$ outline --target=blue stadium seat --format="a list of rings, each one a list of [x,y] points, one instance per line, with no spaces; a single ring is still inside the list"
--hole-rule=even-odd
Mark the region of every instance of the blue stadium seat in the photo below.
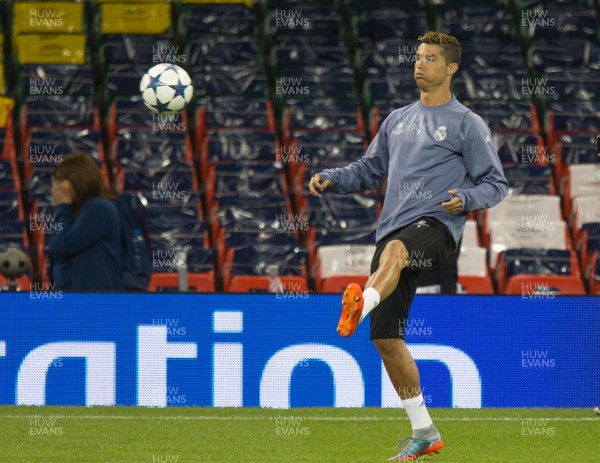
[[[305,267],[308,255],[306,250],[296,247],[261,245],[252,244],[246,247],[240,247],[234,248],[235,252],[230,271],[232,275],[268,275],[268,268],[274,265],[277,269],[277,275],[284,276],[303,276],[306,272]]]
[[[358,103],[353,101],[339,101],[331,99],[315,99],[313,100],[288,100],[286,109],[283,118],[283,129],[285,134],[288,135],[296,131],[330,131],[364,133],[364,125],[362,119],[362,112]]]
[[[234,163],[238,161],[254,161],[262,164],[267,163],[273,163],[277,162],[280,145],[277,136],[274,132],[266,132],[241,129],[237,130],[220,130],[208,132],[199,146],[200,156],[201,178],[205,179],[209,172],[209,167],[214,164],[219,162],[230,163]]]
[[[226,196],[239,195],[261,197],[287,195],[287,187],[284,176],[282,166],[272,163],[259,164],[254,161],[238,161],[234,163],[216,163],[211,166],[209,176],[207,180],[207,208],[211,208],[215,196]]]
[[[534,166],[524,164],[519,165],[505,166],[503,168],[506,178],[509,184],[509,188],[514,195],[530,195],[537,194],[554,195],[556,191],[552,176],[552,167]]]
[[[112,160],[126,168],[131,165],[133,166],[140,165],[143,169],[147,162],[153,162],[158,161],[162,163],[168,163],[181,161],[192,162],[192,153],[191,142],[186,132],[161,132],[145,130],[127,129],[122,129],[117,132],[116,139],[112,147]]]
[[[580,101],[596,101],[600,100],[600,79],[596,70],[585,68],[579,69],[547,70],[545,75],[548,80],[544,85],[550,89],[552,93],[546,97],[551,100]]]
[[[33,169],[28,179],[27,186],[30,201],[37,203],[46,205],[51,204],[51,188],[53,173],[51,170],[47,170]]]
[[[217,66],[229,65],[257,67],[262,65],[261,55],[258,42],[252,39],[233,37],[220,37],[210,40],[204,38],[190,40],[186,46],[185,50],[185,54],[188,58],[188,64],[193,67],[206,66],[210,65]]]
[[[396,5],[380,6],[373,4],[367,6],[363,4],[354,7],[357,37],[362,38],[403,37],[415,39],[425,31],[427,30],[427,20],[425,11],[414,8],[408,9],[403,5],[402,9]]]
[[[527,79],[527,73],[523,70],[511,70],[491,68],[492,69],[482,69],[477,68],[459,71],[453,82],[453,91],[460,100],[493,100],[512,101],[519,100],[523,101],[524,97],[523,92],[523,79]]]
[[[245,230],[279,231],[278,219],[291,216],[291,210],[288,197],[283,195],[275,196],[258,196],[231,195],[227,196],[216,196],[215,198],[212,223],[225,228],[232,230],[240,229]],[[218,235],[213,232],[213,236]]]
[[[180,50],[171,38],[160,35],[145,35],[102,35],[101,54],[104,66],[109,66],[134,63],[142,65],[148,68],[160,63],[164,56],[166,62],[172,61],[172,64],[180,64],[173,59],[184,50]]]
[[[506,275],[509,279],[512,275],[520,274],[559,275],[568,275],[572,273],[571,265],[571,251],[567,250],[545,249],[535,249],[526,248],[522,249],[511,249],[504,252],[504,262],[506,266]]]
[[[524,30],[524,36],[536,40],[539,38],[564,37],[585,37],[594,38],[596,35],[597,20],[596,15],[596,10],[588,5],[582,4],[551,2],[545,1],[535,5],[531,5],[527,8],[523,7],[519,21],[520,25]]]
[[[347,196],[325,196],[321,198],[305,197],[299,208],[302,220],[311,226],[305,240],[309,253],[310,268],[319,270],[318,250],[321,246],[344,245],[375,245],[375,236],[377,225],[377,218],[379,211],[379,205],[376,197],[355,194]]]
[[[149,230],[151,241],[161,243],[161,247],[165,248],[170,247],[193,246],[202,249],[209,247],[208,234],[208,224],[205,222],[188,218],[182,219],[181,216],[167,212],[167,214],[155,215],[151,216],[153,219],[157,217],[163,220],[168,219],[176,220],[173,222],[161,221],[154,223],[149,222]],[[167,207],[166,210],[173,210],[176,208]]]
[[[180,161],[169,163],[164,163],[161,161],[145,161],[144,163],[130,162],[126,169],[121,170],[117,175],[116,183],[118,192],[133,191],[151,192],[156,199],[168,201],[173,199],[182,200],[190,194],[194,192],[198,192],[198,184],[194,173],[193,164],[185,161]]]
[[[267,78],[264,69],[261,67],[232,64],[225,64],[221,65],[208,65],[197,66],[193,67],[191,75],[194,86],[194,92],[196,95],[217,96],[221,96],[244,95],[245,97],[262,98],[266,98],[268,91],[268,87]]]
[[[156,114],[146,107],[142,100],[140,95],[115,97],[109,105],[107,113],[107,123],[108,139],[109,147],[114,142],[118,130],[123,129],[133,129],[145,131],[150,130],[163,133],[182,133],[189,132],[190,128],[189,121],[186,111],[172,114]]]
[[[126,96],[139,95],[139,85],[143,75],[150,67],[146,64],[126,63],[120,64],[110,64],[105,73],[103,90],[106,94],[107,100],[111,100],[116,96]]]
[[[2,220],[0,223],[0,236],[3,241],[9,241],[13,239],[17,239],[18,240],[22,238],[26,241],[26,228],[25,223],[21,220],[14,220]]]
[[[288,146],[283,148],[285,154],[280,158],[289,168],[290,184],[298,203],[305,194],[308,181],[312,175],[326,168],[343,167],[363,157],[367,147],[366,136],[362,134],[324,131],[325,132],[297,132],[293,134]]]
[[[181,199],[161,200],[150,192],[149,191],[136,193],[136,205],[144,210],[144,215],[147,217],[150,233],[155,226],[157,231],[166,227],[182,225],[187,227],[190,224],[196,224],[203,221],[204,216],[198,193],[193,192],[185,196]]]
[[[541,136],[531,133],[495,132],[493,135],[493,139],[496,145],[500,161],[504,164],[546,165],[551,163],[550,154]]]
[[[188,291],[197,292],[215,292],[215,286],[214,249],[205,248],[201,238],[192,234],[187,236],[181,235],[175,240],[171,237],[167,240],[163,237],[155,237],[151,239],[153,271],[148,291],[169,292],[177,292],[179,285],[178,269],[184,264],[186,268]]]
[[[238,195],[226,195],[222,196],[215,196],[213,204],[211,223],[213,226],[213,237],[218,236],[218,226],[234,229],[238,228],[248,230],[266,230],[271,229],[277,232],[277,219],[286,216],[291,216],[292,210],[288,197],[283,195],[263,197]]]
[[[544,249],[509,249],[501,254],[499,262],[498,276],[500,292],[504,294],[520,294],[532,297],[538,294],[567,294],[584,295],[585,291],[581,278],[576,255],[572,250]]]
[[[79,95],[90,97],[94,96],[94,74],[91,66],[87,65],[62,65],[39,64],[35,65],[24,65],[19,68],[20,91],[22,96],[26,97],[33,96],[44,97],[58,95]]]
[[[158,239],[153,239],[151,242],[153,253],[157,256],[168,256],[161,259],[158,257],[154,259],[166,261],[169,256],[181,256],[182,262],[185,261],[188,272],[199,273],[210,272],[214,271],[214,250],[201,247],[201,242],[193,238],[175,245],[170,242],[166,242]],[[157,266],[153,272],[166,273],[176,272],[178,268],[178,261],[165,263],[167,265]]]
[[[273,110],[270,102],[263,98],[250,98],[241,96],[206,97],[198,101],[198,107],[196,111],[196,138],[199,145],[201,143],[207,131],[228,129],[226,130],[239,129],[275,132],[275,123]]]
[[[246,291],[255,292],[275,292],[281,295],[307,293],[307,274],[306,267],[308,254],[305,249],[298,247],[259,245],[252,245],[247,247],[237,248],[232,248],[228,251],[227,260],[224,266],[223,273],[225,291],[230,292]]]
[[[279,41],[273,48],[274,54],[271,61],[278,64],[280,68],[284,68],[308,66],[322,66],[334,68],[351,66],[349,55],[344,40],[339,39],[316,37],[297,37]]]
[[[466,38],[486,36],[494,36],[507,38],[511,37],[513,29],[512,24],[512,16],[509,8],[503,8],[497,5],[493,6],[469,6],[450,8],[445,8],[441,14],[441,23],[445,31],[459,39]]]
[[[178,21],[180,31],[184,31],[186,39],[208,38],[218,36],[232,36],[249,37],[254,35],[256,27],[255,19],[255,13],[253,9],[243,4],[225,4],[214,3],[210,4],[194,4],[186,5],[179,16]]]
[[[468,38],[460,38],[462,50],[461,59],[461,68],[465,69],[480,68],[482,69],[489,68],[519,70],[524,68],[524,62],[520,48],[514,41],[504,37],[491,37],[486,34],[483,36],[479,36]]]
[[[234,195],[236,196],[216,196],[211,213],[211,221],[213,228],[212,236],[215,241],[222,238],[224,229],[228,232],[246,231],[265,233],[269,235],[286,232],[281,223],[294,218],[288,197],[283,195],[257,196]],[[292,234],[296,230],[291,230]]]
[[[561,68],[559,69],[586,67],[592,63],[591,58],[592,44],[589,40],[582,38],[560,38],[552,37],[547,39],[537,38],[527,52],[528,67],[541,71],[550,68]]]
[[[115,133],[118,128],[134,127],[151,129],[156,120],[154,113],[149,110],[144,104],[140,95],[134,96],[123,96],[115,98],[112,103],[109,112],[109,131]]]
[[[20,200],[19,193],[12,191],[0,191],[0,215],[3,220],[10,221],[25,221],[24,215],[23,208]]]
[[[319,246],[342,245],[354,245],[358,244],[367,245],[372,245],[376,243],[376,232],[377,224],[376,222],[368,226],[351,229],[352,230],[338,228],[336,229],[329,229],[315,224],[315,230],[314,245],[317,250]]]
[[[489,101],[480,100],[482,101],[470,101],[463,103],[474,112],[483,118],[493,132],[498,131],[505,131],[528,132],[539,133],[539,125],[535,108],[531,103],[514,101],[509,102],[493,100]]]
[[[341,24],[341,16],[339,10],[334,7],[308,5],[304,5],[300,8],[290,8],[289,5],[284,8],[274,8],[267,16],[265,21],[269,31],[270,35],[276,39],[287,36],[292,37],[303,35],[314,37],[334,37],[343,33],[343,23]]]
[[[416,41],[416,37],[386,37],[384,38],[363,40],[359,44],[360,48],[358,56],[359,68],[365,71],[371,68],[382,68],[389,69],[393,67],[400,67],[407,73],[414,64],[416,51],[419,45]]]
[[[26,98],[21,108],[21,133],[24,140],[28,130],[34,127],[38,127],[68,129],[87,129],[100,130],[100,118],[96,105],[92,99],[81,96],[77,96],[63,95],[64,96],[46,97],[32,97]]]
[[[21,193],[21,183],[17,167],[16,161],[13,157],[13,159],[0,159],[0,192],[14,192]]]
[[[348,67],[332,67],[308,65],[300,67],[281,68],[275,79],[275,93],[276,97],[293,99],[302,98],[332,98],[338,100],[349,100],[356,99],[358,95],[355,83],[353,69]]]
[[[379,101],[416,101],[419,97],[419,91],[416,86],[412,71],[408,72],[406,68],[370,68],[366,76],[365,87],[365,93],[370,100]]]
[[[102,140],[102,135],[99,131],[87,129],[73,129],[49,130],[41,128],[35,128],[30,131],[28,139],[24,141],[25,143],[25,154],[32,151],[41,152],[40,146],[50,146],[54,148],[50,150],[53,153],[64,155],[74,151],[83,151],[90,155],[95,159],[100,160],[104,160],[104,152]],[[28,145],[32,149],[27,149]]]
[[[298,236],[301,229],[289,224],[297,223],[297,217],[293,216],[291,207],[287,196],[265,196],[261,197],[237,195],[235,196],[219,196],[215,200],[211,216],[213,243],[217,249],[219,260],[219,269],[222,268],[228,248],[237,244],[248,245],[248,240],[283,245],[298,244]],[[253,238],[242,238],[243,233]]]
[[[560,135],[567,132],[580,135],[600,133],[600,102],[586,101],[588,102],[553,102],[549,103],[545,124],[550,146],[554,145]]]
[[[346,165],[359,159],[364,155],[367,145],[365,135],[357,133],[331,132],[325,131],[323,132],[296,132],[292,133],[292,145],[296,148],[290,152],[296,154],[300,157],[300,162],[308,167],[324,167],[336,165]]]
[[[350,195],[338,196],[325,195],[320,198],[309,196],[305,197],[306,200],[299,211],[304,217],[307,223],[328,229],[346,230],[350,233],[353,229],[369,227],[376,223],[379,211],[379,205],[376,197],[359,194],[354,194]]]
[[[208,176],[209,170],[209,166],[222,162],[227,163],[250,161],[258,163],[275,163],[278,159],[278,151],[282,148],[278,143],[274,133],[264,132],[260,132],[249,130],[228,130],[226,131],[217,131],[209,133],[202,143],[200,156],[201,176],[203,180]]]
[[[555,168],[555,177],[557,184],[561,183],[563,178],[567,175],[568,166],[572,164],[579,164],[600,163],[600,157],[597,155],[595,147],[595,134],[584,135],[580,135],[568,133],[564,133],[558,137],[553,149]]]

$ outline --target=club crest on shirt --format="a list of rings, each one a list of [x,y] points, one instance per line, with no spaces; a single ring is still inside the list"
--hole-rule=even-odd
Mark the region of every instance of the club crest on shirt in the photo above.
[[[441,141],[445,140],[446,136],[446,131],[447,127],[445,126],[440,126],[434,133],[433,135],[435,140],[437,141]]]

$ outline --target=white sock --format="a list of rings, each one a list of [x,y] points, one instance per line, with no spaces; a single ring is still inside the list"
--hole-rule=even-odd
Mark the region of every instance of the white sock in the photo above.
[[[358,323],[360,324],[364,319],[380,302],[380,295],[376,289],[372,287],[369,287],[363,291],[363,309]]]
[[[426,428],[432,425],[433,423],[427,410],[422,393],[415,397],[408,399],[402,400],[402,403],[410,419],[413,431]]]

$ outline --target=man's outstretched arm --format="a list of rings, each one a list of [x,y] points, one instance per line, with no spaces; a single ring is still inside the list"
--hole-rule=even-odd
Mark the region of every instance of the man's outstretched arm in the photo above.
[[[309,185],[309,190],[312,195],[319,196],[322,191],[329,190],[339,194],[347,194],[365,190],[374,190],[380,187],[387,176],[388,171],[389,157],[387,135],[384,121],[379,132],[370,144],[365,155],[360,159],[342,168],[326,169],[312,178]]]

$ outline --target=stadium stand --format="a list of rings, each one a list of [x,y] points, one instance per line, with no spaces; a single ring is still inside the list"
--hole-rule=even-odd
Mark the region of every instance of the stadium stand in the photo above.
[[[389,0],[257,1],[149,0],[141,1],[52,2],[11,1],[1,7],[12,30],[0,35],[3,57],[0,68],[0,245],[17,244],[30,252],[32,272],[19,284],[48,280],[44,247],[52,216],[49,192],[53,164],[68,152],[79,149],[92,155],[114,190],[132,192],[149,217],[156,268],[150,285],[152,291],[176,291],[185,270],[189,291],[337,292],[349,281],[365,282],[384,188],[347,197],[307,198],[306,185],[311,176],[324,168],[343,166],[360,158],[389,112],[418,98],[411,72],[419,34],[427,30],[443,30],[458,36],[463,46],[462,65],[452,87],[456,96],[489,124],[510,186],[510,196],[494,209],[469,214],[459,260],[459,281],[468,294],[534,293],[548,289],[565,294],[600,293],[599,160],[592,143],[600,128],[600,52],[597,2],[498,0],[477,6],[463,0],[410,0],[401,4]],[[139,80],[147,68],[161,61],[180,65],[192,75],[195,97],[185,112],[169,115],[152,114],[139,97]],[[64,19],[60,22],[31,21],[30,10],[44,7]],[[535,8],[551,13],[549,18],[530,16]]]

